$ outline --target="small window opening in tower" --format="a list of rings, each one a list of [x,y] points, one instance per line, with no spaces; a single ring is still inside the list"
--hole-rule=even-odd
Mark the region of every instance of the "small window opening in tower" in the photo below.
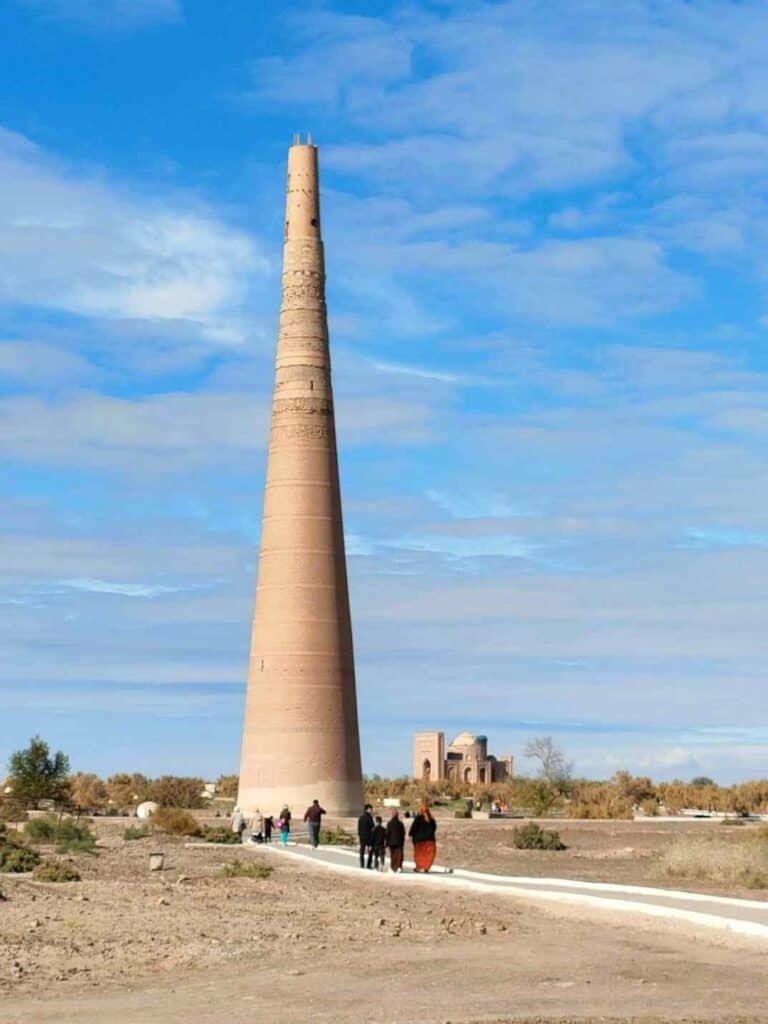
[[[317,223],[318,223],[316,218],[312,218],[311,220],[311,224],[313,227],[317,227]]]

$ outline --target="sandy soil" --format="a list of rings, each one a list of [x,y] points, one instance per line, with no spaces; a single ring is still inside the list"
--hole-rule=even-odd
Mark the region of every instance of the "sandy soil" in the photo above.
[[[563,908],[545,910],[511,898],[425,891],[392,883],[375,886],[270,856],[274,872],[268,880],[218,878],[217,868],[244,852],[221,847],[187,849],[180,840],[154,838],[125,843],[120,822],[99,821],[100,856],[76,858],[83,882],[53,885],[3,875],[0,885],[7,899],[0,903],[0,1023],[49,1024],[75,1022],[214,1024],[274,1019],[286,1023],[312,1021],[439,1024],[502,1021],[569,1021],[766,1020],[761,1009],[768,1004],[768,952],[764,945],[690,933],[678,926]],[[486,823],[443,823],[444,851],[485,870],[509,858],[490,841]],[[629,825],[606,844],[586,828],[582,852],[594,841],[598,855],[626,845],[643,846]],[[552,862],[516,861],[503,869],[539,874],[553,873]],[[163,848],[167,867],[162,873],[148,873],[148,852]],[[571,874],[571,868],[558,857],[558,874]],[[575,851],[568,863],[591,860]],[[607,857],[601,863],[620,864],[622,859]]]
[[[673,888],[768,901],[768,892],[764,890],[731,886],[726,888],[717,884],[667,877],[659,869],[656,853],[680,837],[713,836],[734,844],[742,843],[756,834],[757,826],[726,827],[714,822],[698,821],[662,824],[652,821],[539,821],[544,828],[556,828],[568,849],[554,855],[548,852],[514,850],[511,841],[513,828],[522,822],[505,819],[489,821],[469,821],[441,818],[439,822],[441,862],[491,873],[527,875],[540,877],[554,874],[559,877]]]

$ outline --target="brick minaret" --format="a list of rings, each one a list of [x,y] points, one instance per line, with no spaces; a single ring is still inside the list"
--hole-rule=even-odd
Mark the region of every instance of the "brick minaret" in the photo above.
[[[320,224],[317,148],[295,140],[289,151],[281,309],[256,598],[251,642],[238,800],[243,811],[277,814],[285,801],[300,816],[314,797],[330,812],[340,815],[359,814],[362,808],[362,782],[352,638],[337,456],[325,296],[324,258]]]

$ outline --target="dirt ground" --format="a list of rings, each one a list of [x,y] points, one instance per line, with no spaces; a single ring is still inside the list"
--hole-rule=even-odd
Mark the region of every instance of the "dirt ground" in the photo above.
[[[186,848],[183,841],[160,836],[125,843],[121,835],[126,822],[100,818],[94,826],[100,837],[99,857],[76,857],[81,883],[47,884],[5,875],[0,883],[0,1024],[80,1024],[105,1021],[111,1024],[212,1024],[266,1020],[385,1024],[461,1024],[510,1021],[635,1021],[765,1021],[768,1002],[768,951],[764,944],[689,931],[684,926],[573,908],[543,909],[516,898],[417,889],[395,877],[382,886],[279,859],[223,847]],[[510,824],[441,821],[441,860],[464,866],[517,873],[649,882],[649,852],[670,833],[654,839],[648,825],[575,823],[561,829],[573,849],[558,855],[507,853],[503,832]],[[220,865],[236,858],[261,857],[275,868],[268,880],[217,877]],[[149,874],[148,853],[157,848],[166,852],[166,870]]]
[[[682,836],[691,837],[710,836],[736,844],[745,842],[756,834],[758,826],[726,827],[713,821],[670,822],[666,824],[654,819],[643,821],[585,821],[581,820],[539,821],[543,827],[557,829],[568,850],[557,853],[515,850],[511,842],[513,828],[522,822],[506,819],[487,821],[466,821],[444,818],[439,821],[441,862],[486,872],[540,877],[552,874],[565,878],[673,888],[754,899],[768,899],[768,890],[732,886],[725,888],[714,883],[670,878],[660,871],[656,854]]]

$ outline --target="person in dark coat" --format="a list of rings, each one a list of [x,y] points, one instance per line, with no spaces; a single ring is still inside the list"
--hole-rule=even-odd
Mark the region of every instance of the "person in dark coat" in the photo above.
[[[398,872],[402,870],[405,839],[405,827],[399,816],[397,809],[393,809],[388,823],[385,830],[385,844],[389,848],[390,856],[390,869],[394,872]]]
[[[310,845],[314,849],[318,848],[322,817],[327,812],[320,806],[319,801],[315,799],[310,807],[308,807],[304,815],[304,820],[307,824],[308,833]]]
[[[360,865],[361,868],[372,868],[373,854],[373,844],[374,821],[372,813],[372,805],[366,803],[363,813],[358,820],[358,830]]]
[[[274,826],[274,817],[270,815],[264,817],[264,843],[271,843],[272,833]]]
[[[384,870],[385,865],[386,833],[381,816],[375,816],[375,823],[372,836],[372,844],[375,870]]]
[[[409,835],[414,845],[415,871],[428,872],[434,863],[436,852],[436,822],[427,805],[424,802],[415,816],[409,830]]]

